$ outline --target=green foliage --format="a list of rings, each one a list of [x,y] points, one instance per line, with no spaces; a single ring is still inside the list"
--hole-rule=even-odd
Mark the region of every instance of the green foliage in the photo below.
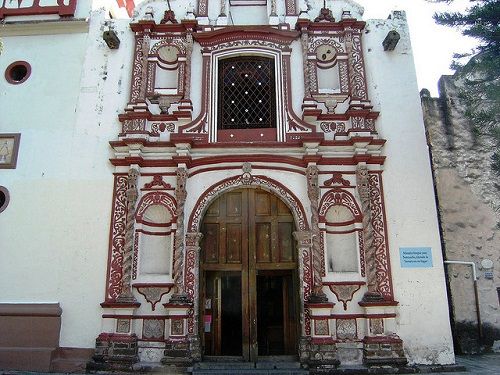
[[[434,18],[437,24],[453,27],[459,27],[462,31],[463,35],[469,36],[477,39],[481,42],[478,47],[480,52],[493,52],[497,54],[500,52],[499,40],[500,42],[500,0],[471,0],[472,6],[467,9],[465,13],[455,12],[434,13]],[[444,2],[449,3],[454,0],[436,0],[433,2]]]
[[[471,126],[471,132],[475,144],[479,144],[480,137],[485,136],[492,138],[496,147],[491,160],[491,168],[500,177],[500,42],[500,0],[470,0],[472,6],[463,13],[455,12],[434,13],[434,19],[438,24],[461,29],[463,35],[469,36],[478,39],[479,43],[478,49],[479,53],[472,57],[466,65],[461,64],[455,59],[462,59],[470,54],[454,54],[454,60],[450,67],[456,71],[455,76],[464,83],[463,87],[458,96],[466,106],[464,116],[469,119]],[[433,2],[441,2],[450,3],[454,0],[427,0]]]

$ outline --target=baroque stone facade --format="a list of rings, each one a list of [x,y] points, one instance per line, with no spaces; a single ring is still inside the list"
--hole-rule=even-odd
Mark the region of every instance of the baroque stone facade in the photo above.
[[[406,68],[413,64],[405,15],[395,11],[386,21],[363,21],[363,9],[351,0],[329,2],[261,0],[145,1],[134,7],[134,1],[85,14],[92,4],[81,0],[72,19],[54,9],[32,9],[34,17],[48,13],[57,21],[23,23],[13,19],[1,27],[8,32],[0,65],[10,72],[12,60],[23,54],[31,74],[24,82],[5,81],[8,104],[0,103],[10,134],[23,134],[16,169],[8,170],[9,206],[0,213],[0,239],[7,264],[44,283],[7,283],[16,276],[1,262],[0,278],[11,286],[1,291],[3,300],[30,298],[61,300],[62,314],[61,345],[81,346],[92,370],[132,370],[148,366],[185,368],[214,357],[229,357],[252,363],[269,356],[295,359],[319,374],[342,364],[391,365],[453,362],[442,263],[431,178],[415,78]],[[417,245],[431,249],[433,267],[409,268],[401,262],[399,248]],[[68,55],[68,74],[31,53],[33,42],[46,46],[48,57]],[[33,111],[18,111],[19,97],[44,97],[57,81],[57,110],[47,101],[33,102]],[[394,28],[402,35],[396,50],[386,52],[380,42]],[[40,199],[32,190],[51,196],[50,200]],[[440,355],[429,361],[429,353],[438,350]],[[29,227],[38,237],[25,235]]]

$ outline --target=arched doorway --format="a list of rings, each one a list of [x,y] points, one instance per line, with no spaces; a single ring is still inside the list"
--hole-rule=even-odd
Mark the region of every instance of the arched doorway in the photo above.
[[[248,361],[256,361],[259,356],[296,355],[299,324],[299,294],[297,268],[297,255],[293,238],[295,227],[293,216],[289,209],[277,196],[258,188],[244,188],[227,192],[215,200],[207,209],[201,227],[203,235],[200,257],[200,329],[204,356],[224,356],[241,358]]]

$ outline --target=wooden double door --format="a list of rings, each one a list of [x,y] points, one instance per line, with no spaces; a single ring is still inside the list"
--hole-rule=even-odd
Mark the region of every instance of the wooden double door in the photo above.
[[[202,238],[200,273],[201,278],[200,325],[203,340],[203,352],[205,356],[229,356],[255,362],[259,356],[296,355],[297,351],[299,297],[297,274],[297,259],[293,236],[294,220],[289,208],[276,196],[261,189],[248,188],[228,192],[213,202],[206,212],[202,226]]]

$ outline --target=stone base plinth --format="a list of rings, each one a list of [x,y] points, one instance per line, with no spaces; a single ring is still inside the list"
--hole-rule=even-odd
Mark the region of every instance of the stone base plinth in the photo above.
[[[136,335],[128,335],[108,333],[101,333],[96,340],[96,347],[95,354],[93,357],[93,361],[87,364],[87,370],[132,370],[133,364],[139,361],[138,352],[138,340]]]
[[[403,350],[403,341],[398,336],[394,335],[394,336],[366,337],[363,341],[364,344],[363,349],[363,362],[367,365],[383,365],[404,366],[408,362]]]

